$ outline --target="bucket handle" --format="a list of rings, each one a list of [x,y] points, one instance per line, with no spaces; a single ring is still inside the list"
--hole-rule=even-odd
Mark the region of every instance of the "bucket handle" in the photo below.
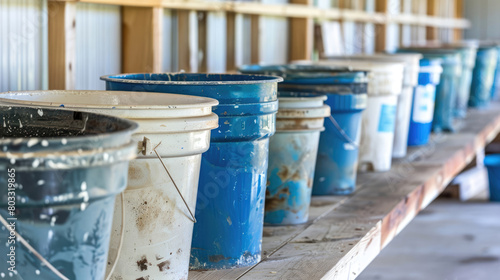
[[[60,272],[47,260],[30,245],[17,231],[18,230],[13,230],[18,240],[22,244],[46,266],[60,278],[64,280],[70,280]],[[0,215],[0,222],[7,228],[5,229],[9,229],[9,226],[6,220]]]
[[[34,255],[48,268],[62,280],[70,280],[59,271],[47,260],[37,251],[15,230],[14,231],[15,235],[20,243],[22,244]],[[124,215],[124,197],[123,192],[121,193],[122,219],[121,231],[119,245],[117,252],[117,257],[106,279],[109,280],[116,266],[118,258],[119,258],[121,249],[123,244],[124,228],[124,224],[125,220]],[[0,215],[0,221],[8,230],[9,226],[6,220]]]
[[[185,205],[191,216],[191,220],[195,223],[197,222],[195,217],[185,199],[180,191],[178,187],[161,157],[156,150],[158,146],[159,146],[163,143],[161,141],[159,144],[155,146],[152,150],[160,161],[168,176],[172,182],[178,193]],[[148,151],[148,144],[150,144],[150,140],[148,138],[144,137],[144,142],[143,140],[144,148],[145,148],[144,152]]]
[[[345,131],[344,131],[333,117],[333,116],[329,115],[331,116],[328,117],[329,119],[339,132],[346,141],[351,144],[357,148],[360,146],[348,136]]]

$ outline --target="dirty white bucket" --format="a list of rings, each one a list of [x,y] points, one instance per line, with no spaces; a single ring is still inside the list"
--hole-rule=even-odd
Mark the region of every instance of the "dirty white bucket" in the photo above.
[[[333,57],[329,59],[344,59],[389,62],[395,62],[404,63],[403,89],[398,99],[396,123],[393,148],[393,158],[401,158],[406,156],[407,151],[408,135],[414,88],[418,85],[419,65],[420,60],[423,54],[415,53],[394,54],[378,53],[377,54],[367,55],[358,55],[337,57]]]
[[[193,226],[193,222],[190,212],[194,213],[198,184],[201,156],[209,147],[210,131],[218,126],[218,116],[212,113],[212,107],[219,103],[214,99],[175,94],[109,91],[30,91],[26,92],[11,92],[0,94],[0,104],[14,104],[47,108],[58,108],[100,113],[131,119],[139,123],[139,129],[132,139],[137,142],[138,158],[130,163],[127,189],[124,193],[124,203],[118,198],[115,208],[108,261],[108,273],[116,262],[111,279],[187,279]],[[176,187],[153,150],[158,145],[157,152],[174,180]],[[176,186],[186,201],[188,208],[177,191]],[[115,259],[121,247],[118,260]],[[122,212],[125,219],[122,224]],[[123,241],[120,248],[121,237]]]
[[[395,127],[397,113],[398,97],[402,91],[404,67],[403,63],[384,62],[378,61],[352,60],[340,59],[342,60],[324,60],[316,63],[324,65],[346,66],[350,67],[354,70],[361,70],[368,71],[368,102],[366,110],[363,113],[361,130],[362,129],[359,152],[359,161],[358,170],[365,171],[372,170],[377,172],[390,170],[391,166]]]

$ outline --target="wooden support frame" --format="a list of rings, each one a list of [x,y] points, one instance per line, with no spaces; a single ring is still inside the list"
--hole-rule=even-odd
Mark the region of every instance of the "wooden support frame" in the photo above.
[[[259,63],[260,63],[260,35],[259,37],[260,29],[260,16],[256,15],[252,15],[251,18],[251,57],[250,59],[252,64]]]
[[[226,15],[226,71],[231,72],[236,71],[236,34],[236,14],[232,12],[228,12]]]
[[[126,73],[143,72],[162,72],[162,56],[163,50],[162,46],[163,38],[163,9],[158,7],[136,7],[124,6],[122,10],[122,71]]]
[[[427,14],[433,16],[435,16],[439,15],[440,8],[439,3],[440,0],[427,0]],[[431,41],[439,39],[438,28],[431,26],[430,25],[427,29],[426,33],[427,39]]]
[[[310,60],[313,52],[314,24],[313,20],[310,16],[305,18],[290,18],[289,33],[289,61],[298,60]],[[313,4],[312,0],[291,0],[290,3],[295,4],[300,4],[310,6]]]
[[[380,23],[375,25],[375,51],[377,52],[381,52],[385,51],[387,46],[386,47],[388,32],[388,28],[387,23]],[[375,9],[377,12],[386,14],[388,11],[388,5],[389,0],[376,0],[376,4]]]
[[[70,90],[75,88],[75,81],[76,39],[76,2],[61,2],[49,1],[48,6],[48,47],[49,89]]]

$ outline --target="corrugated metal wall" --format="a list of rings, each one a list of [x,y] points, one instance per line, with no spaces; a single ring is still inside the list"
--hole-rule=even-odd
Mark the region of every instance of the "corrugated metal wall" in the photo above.
[[[489,39],[500,39],[500,17],[498,13],[500,9],[500,1],[496,0],[464,0],[464,7],[465,17],[471,21],[471,28],[465,30],[464,35],[466,39],[480,39],[484,40]]]
[[[44,89],[48,87],[47,44],[47,0],[0,0],[0,91],[17,90],[27,90]]]
[[[76,26],[76,46],[75,89],[89,89],[98,90],[105,89],[105,83],[99,80],[100,76],[108,74],[116,74],[121,72],[121,15],[119,6],[81,3],[77,3]]]

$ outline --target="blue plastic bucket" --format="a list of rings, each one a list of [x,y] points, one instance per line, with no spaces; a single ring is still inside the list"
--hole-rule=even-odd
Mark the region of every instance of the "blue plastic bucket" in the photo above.
[[[320,134],[324,129],[324,118],[330,115],[330,108],[323,103],[327,96],[303,93],[279,92],[279,107],[276,124],[276,134],[270,138],[270,149],[264,220],[266,224],[277,225],[298,224],[308,222],[309,210]]]
[[[4,125],[0,132],[0,215],[13,226],[9,227],[0,226],[3,243],[0,247],[1,275],[18,279],[61,279],[57,272],[70,279],[104,279],[112,224],[115,196],[124,190],[127,184],[128,162],[135,157],[137,150],[136,142],[129,140],[137,125],[131,121],[90,113],[52,109],[16,107],[0,107],[0,113]],[[35,250],[28,249],[19,239],[14,242],[15,231]],[[52,266],[47,265],[34,255],[35,251]],[[14,264],[17,276],[8,269]]]
[[[460,54],[457,50],[447,49],[417,48],[407,48],[409,49],[398,50],[398,52],[419,52],[423,54],[425,59],[441,59],[443,71],[440,78],[440,81],[436,88],[435,106],[432,127],[433,131],[437,132],[446,131],[455,131],[454,125],[456,102],[459,89],[461,76],[463,69],[462,58]]]
[[[331,118],[325,119],[325,130],[321,133],[313,185],[312,195],[340,195],[352,193],[355,188],[358,163],[359,145],[362,111],[367,107],[367,81],[366,73],[361,71],[353,72],[343,67],[338,67],[311,65],[286,65],[264,66],[253,65],[244,67],[239,70],[246,73],[264,73],[284,76],[285,81],[279,84],[279,90],[322,94],[327,96],[325,103],[331,107]]]
[[[442,70],[440,59],[422,59],[420,62],[420,68],[417,87],[415,89],[413,96],[413,105],[411,111],[410,125],[408,139],[408,146],[413,146],[424,145],[428,143],[431,134],[434,109],[436,87],[439,83]]]
[[[212,131],[210,148],[202,157],[196,208],[197,222],[194,226],[190,265],[190,269],[221,269],[252,265],[260,261],[263,225],[269,138],[275,131],[275,115],[278,109],[277,94],[277,84],[282,78],[269,76],[218,74],[179,74],[126,74],[102,77],[108,90],[144,91],[185,94],[215,98],[220,104],[212,109],[219,117],[219,128]]]
[[[473,73],[472,82],[470,89],[470,93],[469,104],[470,107],[483,107],[489,105],[495,74],[495,70],[497,65],[498,55],[497,47],[491,46],[479,48],[477,52],[476,63]]]
[[[500,202],[500,154],[493,154],[489,155],[486,155],[484,161],[485,166],[487,167],[489,183],[490,200],[493,201]]]

